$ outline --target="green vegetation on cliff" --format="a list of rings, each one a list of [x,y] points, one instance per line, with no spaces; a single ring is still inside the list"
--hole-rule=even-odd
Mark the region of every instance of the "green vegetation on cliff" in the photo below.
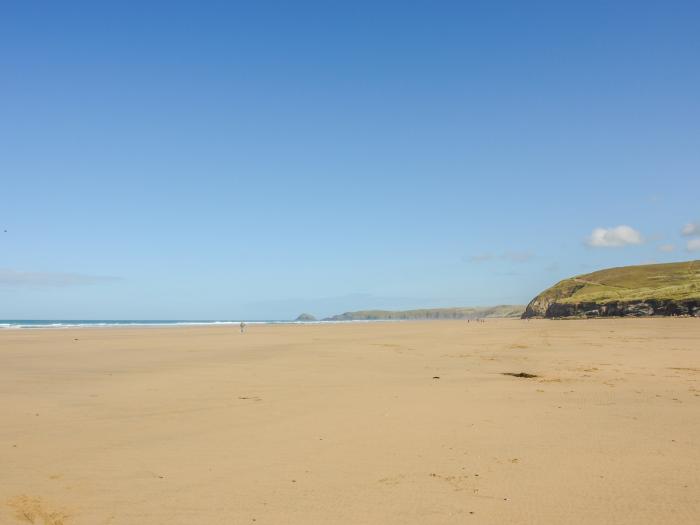
[[[413,320],[460,319],[520,317],[524,309],[523,305],[500,305],[491,307],[466,307],[421,309],[401,311],[375,310],[348,312],[323,319],[331,321],[366,320]]]
[[[654,315],[674,315],[694,312],[695,303],[700,300],[700,261],[688,261],[679,263],[657,264],[611,268],[563,280],[541,293],[531,301],[525,312],[524,317],[543,316],[547,317],[577,315]],[[640,310],[642,303],[645,307]]]

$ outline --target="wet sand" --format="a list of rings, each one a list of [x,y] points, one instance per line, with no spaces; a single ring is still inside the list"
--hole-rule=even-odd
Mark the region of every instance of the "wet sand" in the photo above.
[[[417,322],[327,325],[251,326],[244,336],[234,327],[140,328],[0,331],[0,524],[338,524],[641,524],[700,524],[700,319],[619,319],[582,321]],[[529,379],[502,374],[522,372],[538,376]]]

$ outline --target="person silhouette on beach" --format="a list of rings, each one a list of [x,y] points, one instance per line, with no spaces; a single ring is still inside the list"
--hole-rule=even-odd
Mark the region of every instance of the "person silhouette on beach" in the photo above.
[[[241,334],[245,333],[246,326],[245,322],[241,321],[240,326],[240,330]]]

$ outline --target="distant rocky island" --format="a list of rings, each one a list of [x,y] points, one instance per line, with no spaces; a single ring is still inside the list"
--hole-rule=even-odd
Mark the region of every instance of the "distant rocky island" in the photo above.
[[[316,317],[310,314],[306,313],[301,313],[295,320],[295,321],[302,322],[310,322],[317,321]]]
[[[607,269],[563,280],[539,294],[529,303],[522,316],[524,318],[578,318],[626,316],[632,317],[690,315],[700,317],[700,260],[675,263],[630,266]]]
[[[499,305],[490,307],[464,307],[421,309],[399,311],[383,310],[367,310],[347,312],[323,319],[325,321],[381,320],[436,320],[490,318],[519,318],[524,310],[524,305]]]

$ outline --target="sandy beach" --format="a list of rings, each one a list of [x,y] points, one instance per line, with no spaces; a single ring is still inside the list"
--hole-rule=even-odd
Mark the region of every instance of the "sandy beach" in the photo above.
[[[0,523],[73,524],[439,524],[700,524],[700,320],[667,318],[576,321],[528,321],[364,323],[328,325],[255,325],[244,336],[234,327],[0,330]],[[529,379],[502,374],[522,372],[538,376]]]

